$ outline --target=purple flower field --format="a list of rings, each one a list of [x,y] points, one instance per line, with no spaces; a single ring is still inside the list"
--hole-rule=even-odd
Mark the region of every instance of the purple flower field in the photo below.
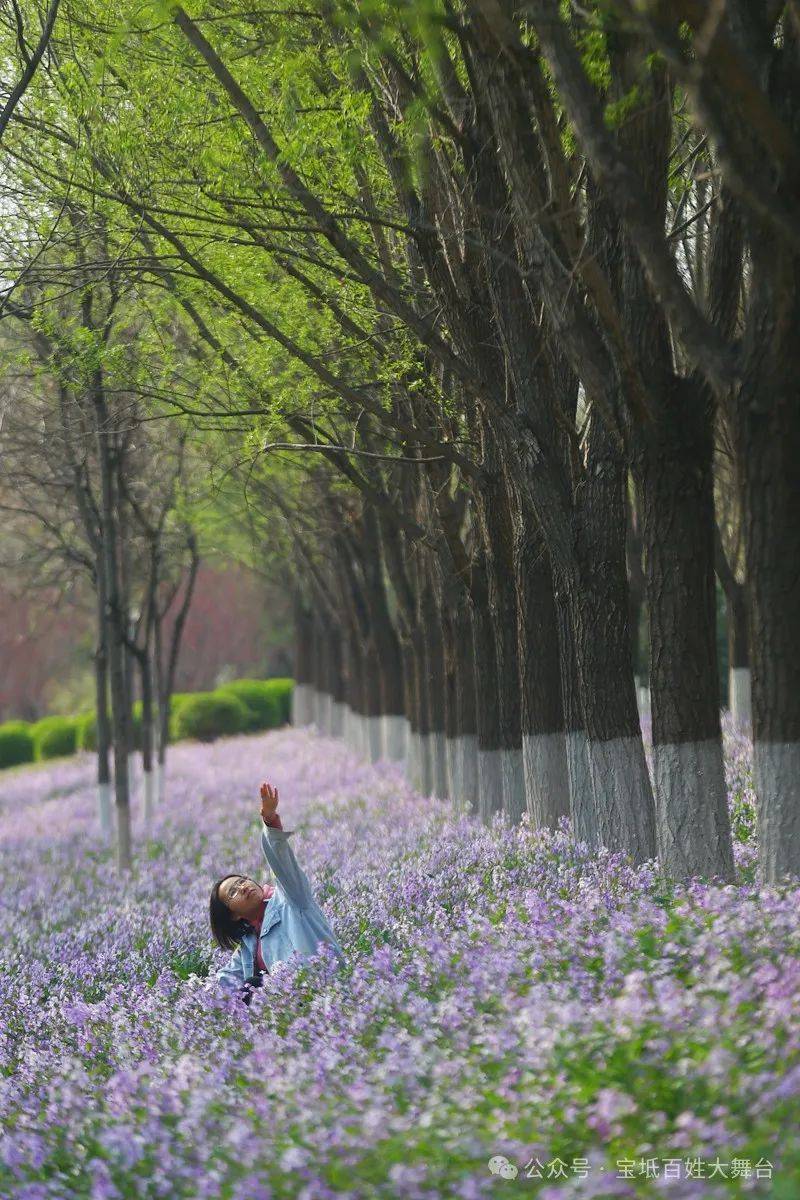
[[[796,1196],[800,1194],[800,888],[757,889],[754,880],[753,812],[747,743],[727,732],[729,784],[740,877],[738,886],[673,888],[651,864],[635,870],[613,855],[592,856],[566,836],[495,824],[491,830],[411,791],[397,768],[362,764],[341,744],[298,729],[171,749],[167,798],[146,838],[135,808],[136,869],[123,886],[97,830],[90,758],[0,776],[0,1198],[46,1200],[63,1197],[255,1200],[351,1197],[663,1197]],[[222,873],[239,870],[267,879],[259,847],[258,783],[265,777],[279,785],[284,826],[349,959],[340,973],[331,950],[274,972],[248,1008],[205,978],[229,957],[212,946],[207,913],[210,884]]]

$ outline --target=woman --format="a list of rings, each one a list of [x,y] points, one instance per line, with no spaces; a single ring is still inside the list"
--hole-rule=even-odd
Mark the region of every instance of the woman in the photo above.
[[[308,879],[298,864],[288,840],[294,831],[284,831],[278,811],[278,791],[265,782],[260,789],[262,818],[261,847],[276,880],[276,886],[261,886],[247,876],[227,875],[214,883],[210,900],[210,918],[213,937],[221,948],[235,949],[228,964],[217,972],[216,978],[223,986],[239,991],[247,1004],[251,1000],[253,987],[261,986],[261,972],[267,972],[274,963],[289,959],[295,952],[303,957],[314,953],[320,941],[328,942],[343,962],[344,954],[321,909],[314,899]]]

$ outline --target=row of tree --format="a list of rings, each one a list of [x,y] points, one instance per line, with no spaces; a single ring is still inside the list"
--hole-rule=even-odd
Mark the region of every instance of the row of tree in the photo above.
[[[800,410],[793,331],[798,313],[798,31],[791,5],[682,3],[656,9],[621,0],[564,9],[553,0],[308,5],[279,12],[257,2],[234,14],[210,0],[192,5],[63,2],[48,53],[4,137],[7,225],[18,255],[55,261],[74,206],[106,240],[92,236],[91,262],[130,278],[129,313],[160,300],[170,338],[180,330],[203,369],[187,389],[160,389],[158,399],[230,452],[230,470],[275,565],[286,564],[296,596],[300,716],[306,686],[379,721],[387,753],[399,753],[406,718],[413,776],[479,811],[550,824],[568,812],[578,837],[660,862],[672,876],[734,876],[718,700],[715,576],[728,596],[736,696],[744,698],[750,655],[761,878],[800,873],[800,631],[798,583]],[[648,775],[637,709],[631,631],[646,611],[654,775]],[[9,296],[4,309],[21,321],[25,305]],[[14,280],[36,269],[18,260]]]

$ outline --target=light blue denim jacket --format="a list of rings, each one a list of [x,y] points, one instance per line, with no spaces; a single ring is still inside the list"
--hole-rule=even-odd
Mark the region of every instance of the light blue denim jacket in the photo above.
[[[314,899],[307,876],[299,866],[289,842],[293,832],[264,825],[261,834],[261,847],[275,878],[276,888],[265,908],[260,933],[261,953],[268,971],[277,962],[288,960],[296,951],[299,956],[312,955],[321,941],[328,942],[343,963],[344,953],[321,909]],[[216,972],[216,981],[231,989],[239,989],[255,971],[256,934],[255,930],[244,936],[227,964]]]

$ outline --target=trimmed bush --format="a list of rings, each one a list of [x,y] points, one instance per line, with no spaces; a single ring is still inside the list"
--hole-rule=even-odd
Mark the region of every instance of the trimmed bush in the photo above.
[[[97,730],[96,715],[94,711],[89,711],[76,719],[77,749],[92,752],[97,751]]]
[[[192,698],[195,693],[173,693],[170,698],[170,715],[168,725],[168,739],[170,743],[174,742],[179,739],[176,723],[178,714],[181,708],[186,701]]]
[[[77,722],[73,719],[56,716],[52,716],[43,719],[36,723],[31,729],[34,745],[34,754],[37,761],[75,754],[77,742]]]
[[[280,714],[278,702],[270,686],[271,681],[263,680],[244,679],[232,681],[220,687],[218,693],[232,695],[244,705],[248,713],[248,722],[247,727],[248,731],[263,730],[273,728],[280,724]]]
[[[197,693],[187,698],[180,706],[174,719],[176,738],[193,738],[204,742],[212,741],[219,737],[246,731],[250,719],[247,707],[234,695],[224,692],[210,692],[208,693]]]
[[[277,677],[266,681],[278,713],[278,725],[289,724],[291,720],[291,702],[294,685],[294,680],[290,678],[281,678]]]
[[[34,743],[30,725],[23,721],[11,721],[0,725],[0,769],[34,761]]]

